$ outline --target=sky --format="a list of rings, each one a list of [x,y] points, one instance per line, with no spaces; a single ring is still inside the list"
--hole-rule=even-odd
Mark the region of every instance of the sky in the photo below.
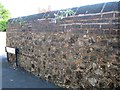
[[[51,10],[58,10],[62,9],[75,7],[80,6],[95,4],[100,3],[107,2],[118,1],[120,0],[0,0],[1,3],[9,10],[11,14],[11,18],[19,17],[24,16],[35,14],[39,13],[38,12],[38,8],[43,9],[41,8],[47,9],[49,5],[50,7],[51,5]]]

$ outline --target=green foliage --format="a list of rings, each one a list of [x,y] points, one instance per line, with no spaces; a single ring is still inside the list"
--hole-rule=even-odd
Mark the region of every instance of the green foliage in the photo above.
[[[54,14],[57,19],[63,19],[65,17],[71,16],[75,14],[76,13],[72,10],[68,9],[69,10],[59,11],[61,12],[57,15],[58,14]]]
[[[21,17],[19,19],[18,17],[17,23],[18,21],[21,27],[24,25],[24,21]]]
[[[0,31],[5,31],[6,29],[6,23],[9,18],[10,18],[10,13],[0,2]]]
[[[0,31],[5,31],[6,29],[6,21],[5,20],[1,20],[0,23]]]

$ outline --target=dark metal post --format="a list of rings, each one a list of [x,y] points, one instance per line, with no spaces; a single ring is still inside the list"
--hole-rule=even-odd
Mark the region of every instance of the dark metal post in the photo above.
[[[5,46],[5,51],[7,54],[7,60],[9,63],[9,55],[6,49],[6,48]]]
[[[15,51],[16,59],[16,66],[18,66],[18,55],[19,51],[16,47]]]
[[[7,61],[10,62],[9,59],[9,55],[7,51]]]

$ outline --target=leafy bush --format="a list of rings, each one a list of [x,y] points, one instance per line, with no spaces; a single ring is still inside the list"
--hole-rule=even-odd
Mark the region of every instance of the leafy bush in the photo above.
[[[10,18],[10,13],[0,2],[0,31],[5,31],[6,29],[6,23],[9,18]]]
[[[0,31],[6,31],[6,22],[7,21],[4,20],[0,21]]]

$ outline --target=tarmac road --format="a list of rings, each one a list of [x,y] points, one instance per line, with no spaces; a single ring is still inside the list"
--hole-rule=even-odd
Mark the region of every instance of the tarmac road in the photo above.
[[[30,73],[29,73],[26,71],[20,68],[15,69],[7,62],[5,57],[3,58],[2,59],[2,88],[58,88],[60,87],[56,86],[53,84],[44,80],[40,79],[37,77],[36,77]]]

